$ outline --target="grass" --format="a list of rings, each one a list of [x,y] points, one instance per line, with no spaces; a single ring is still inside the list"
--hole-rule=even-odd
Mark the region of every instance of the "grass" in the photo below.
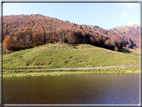
[[[133,53],[135,52],[131,51],[129,53],[113,51],[106,49],[94,46],[87,44],[80,44],[75,46],[67,44],[62,44],[56,43],[58,44],[50,44],[39,46],[33,48],[17,51],[8,53],[3,55],[3,69],[22,68],[57,68],[76,67],[86,67],[88,66],[93,67],[110,66],[121,65],[130,64],[134,64],[139,63],[139,57],[138,53]]]
[[[15,70],[11,71],[13,70],[9,71],[3,71],[3,77],[18,77],[33,76],[39,76],[54,75],[62,75],[73,74],[77,74],[92,73],[140,73],[139,68],[139,66],[138,65],[134,65],[136,66],[124,67],[119,68],[121,67],[114,68],[104,69],[95,69],[94,71],[90,70],[91,71],[87,70],[89,71],[51,71],[45,70],[37,71],[39,70],[33,71],[35,70],[31,71],[19,71]]]

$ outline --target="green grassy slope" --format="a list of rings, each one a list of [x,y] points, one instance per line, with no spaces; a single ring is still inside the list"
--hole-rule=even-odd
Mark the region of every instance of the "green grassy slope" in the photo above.
[[[133,52],[127,53],[113,51],[98,47],[87,44],[82,44],[75,46],[70,45],[66,44],[49,44],[41,46],[40,46],[28,49],[18,51],[10,53],[3,55],[3,69],[10,68],[37,68],[41,67],[46,68],[56,68],[61,67],[59,68],[66,67],[88,67],[86,66],[93,67],[110,66],[117,65],[132,64],[139,63],[139,55]]]

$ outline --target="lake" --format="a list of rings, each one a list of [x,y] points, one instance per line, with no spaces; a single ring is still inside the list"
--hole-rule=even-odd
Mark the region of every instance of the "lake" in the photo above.
[[[25,77],[21,77],[3,78],[3,103],[6,104],[139,104],[139,74],[97,74],[93,73],[95,74],[77,74],[63,75],[45,76]]]

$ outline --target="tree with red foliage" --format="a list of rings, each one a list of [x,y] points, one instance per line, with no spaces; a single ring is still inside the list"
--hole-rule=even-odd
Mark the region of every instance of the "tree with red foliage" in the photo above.
[[[6,53],[6,50],[9,50],[11,48],[12,44],[11,43],[11,39],[9,35],[6,35],[6,36],[3,42],[3,53]]]

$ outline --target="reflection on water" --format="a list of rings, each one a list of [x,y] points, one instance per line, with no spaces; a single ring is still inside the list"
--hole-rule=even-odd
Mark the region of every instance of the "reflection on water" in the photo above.
[[[6,104],[138,104],[139,102],[139,74],[73,74],[71,75],[66,75],[46,76],[36,77],[6,78],[3,79],[3,103]]]

